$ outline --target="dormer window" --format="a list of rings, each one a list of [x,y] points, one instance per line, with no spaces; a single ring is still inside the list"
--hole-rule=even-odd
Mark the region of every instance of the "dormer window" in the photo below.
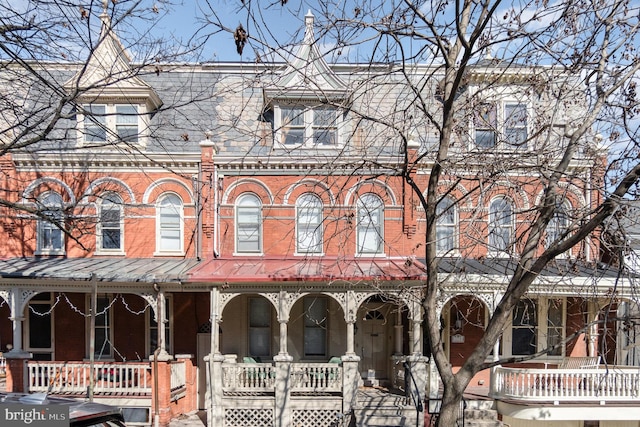
[[[511,102],[498,103],[496,102],[481,103],[475,108],[473,124],[474,128],[474,143],[476,148],[481,149],[487,149],[496,148],[505,150],[512,149],[527,149],[528,128],[527,107],[525,103]]]
[[[84,144],[111,144],[116,143],[139,144],[144,140],[140,130],[145,128],[144,123],[143,106],[124,104],[89,104],[83,106],[83,110],[84,114],[79,114],[79,129],[81,133],[81,139]]]
[[[339,140],[338,125],[340,118],[339,110],[333,107],[324,105],[312,106],[304,105],[287,105],[285,106],[277,106],[274,111],[276,116],[276,137],[278,142],[285,147],[334,147],[339,145]]]

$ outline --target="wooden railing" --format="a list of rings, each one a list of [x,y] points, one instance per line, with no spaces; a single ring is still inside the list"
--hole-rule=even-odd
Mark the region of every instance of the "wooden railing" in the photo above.
[[[275,366],[269,363],[222,363],[222,388],[225,393],[236,393],[240,392],[255,393],[271,393],[275,392],[276,374]],[[293,363],[291,367],[291,375],[290,380],[292,392],[341,392],[343,383],[341,366],[334,363]]]
[[[28,375],[28,392],[41,392],[84,395],[89,391],[91,367],[89,363],[77,362],[55,362],[29,361],[27,365]],[[142,395],[151,394],[151,369],[148,363],[138,362],[112,363],[96,362],[93,367],[94,388],[93,393],[98,394],[108,393],[122,395]]]
[[[223,371],[222,386],[224,392],[273,392],[275,387],[275,369],[273,365],[269,363],[223,363],[222,367]]]
[[[526,369],[499,367],[495,368],[492,376],[490,397],[497,399],[508,399],[532,401],[555,401],[559,402],[578,401],[628,401],[637,399],[640,395],[640,367],[602,367],[593,369]]]
[[[292,377],[292,392],[340,392],[343,386],[342,375],[342,369],[339,364],[331,363],[293,363],[291,375]]]

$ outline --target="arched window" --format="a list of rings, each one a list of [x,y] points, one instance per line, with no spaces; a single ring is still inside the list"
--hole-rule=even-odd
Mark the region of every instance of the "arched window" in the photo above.
[[[504,254],[509,252],[513,239],[513,207],[511,201],[503,197],[499,197],[492,201],[489,208],[489,252],[496,254]]]
[[[49,192],[42,195],[38,201],[39,208],[43,216],[40,219],[38,223],[38,234],[37,245],[38,253],[47,254],[60,254],[64,253],[64,235],[62,229],[64,225],[63,202],[62,197],[58,194],[53,192]]]
[[[379,197],[372,193],[368,193],[359,198],[357,204],[357,252],[360,254],[377,254],[383,252],[384,234],[383,228],[384,218],[383,202]]]
[[[115,193],[108,193],[103,196],[100,206],[99,217],[98,246],[99,250],[106,251],[119,252],[123,250],[123,228],[122,224],[123,216],[123,206],[121,197]]]
[[[241,253],[262,253],[262,206],[261,201],[255,194],[244,194],[237,199],[236,206],[236,252]]]
[[[457,216],[456,207],[453,199],[449,197],[444,197],[438,204],[436,208],[436,249],[439,254],[443,254],[454,251],[456,242],[455,233],[456,235]]]
[[[569,219],[568,215],[569,205],[567,201],[557,204],[553,217],[547,225],[546,236],[546,248],[550,247],[555,242],[561,239],[562,234],[569,228]]]
[[[322,223],[323,219],[322,202],[316,195],[310,194],[304,194],[296,201],[297,253],[322,253],[323,249],[323,234]]]
[[[183,251],[183,203],[179,196],[175,194],[167,194],[160,197],[157,204],[157,244],[158,252],[167,253],[165,252],[180,253]]]

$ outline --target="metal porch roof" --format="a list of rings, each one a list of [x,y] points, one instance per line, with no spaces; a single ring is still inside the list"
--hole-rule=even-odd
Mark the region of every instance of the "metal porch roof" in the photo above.
[[[89,258],[47,258],[32,257],[28,258],[18,258],[0,259],[0,278],[27,279],[52,279],[86,281],[91,279],[93,274],[97,281],[161,283],[182,281],[187,279],[187,271],[197,265],[198,261],[194,259],[183,260],[169,259],[141,258],[130,259],[93,257]]]

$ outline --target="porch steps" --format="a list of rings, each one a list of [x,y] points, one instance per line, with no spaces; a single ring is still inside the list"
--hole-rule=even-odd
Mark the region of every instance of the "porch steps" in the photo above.
[[[415,407],[405,405],[406,399],[404,395],[391,392],[385,389],[375,388],[363,388],[358,391],[354,409],[355,427],[402,427],[408,424],[411,425],[407,420],[411,417],[415,418]]]
[[[502,427],[503,423],[498,420],[498,415],[496,409],[486,408],[476,408],[468,406],[464,411],[464,427]]]

